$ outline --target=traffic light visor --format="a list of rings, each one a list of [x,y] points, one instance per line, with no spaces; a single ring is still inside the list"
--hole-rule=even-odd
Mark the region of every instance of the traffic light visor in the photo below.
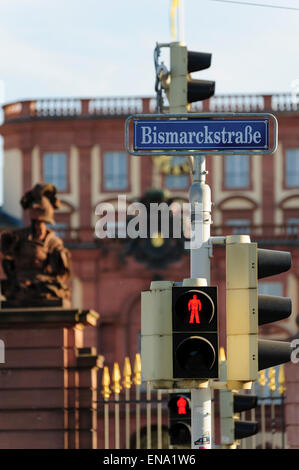
[[[192,51],[188,51],[188,72],[190,73],[206,69],[210,67],[211,66],[211,62],[212,54],[210,53],[196,52]]]
[[[187,93],[187,99],[188,103],[190,103],[207,99],[213,96],[215,92],[215,83],[214,81],[202,80],[195,80],[191,79],[193,80],[188,81],[187,88],[188,88]]]
[[[270,276],[282,273],[288,271],[291,267],[292,262],[291,259],[291,253],[289,252],[273,250],[263,249],[257,249],[258,257],[258,279],[264,278]]]

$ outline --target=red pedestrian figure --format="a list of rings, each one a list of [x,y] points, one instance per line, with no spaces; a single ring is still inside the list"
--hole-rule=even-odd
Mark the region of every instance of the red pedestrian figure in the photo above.
[[[178,413],[179,414],[186,414],[186,408],[187,402],[185,398],[181,396],[177,401]]]
[[[195,321],[196,323],[200,323],[199,315],[199,311],[202,309],[201,302],[198,298],[197,300],[197,296],[194,294],[192,299],[189,300],[188,306],[188,310],[191,311],[189,323],[193,323],[194,322],[194,318],[195,316]]]

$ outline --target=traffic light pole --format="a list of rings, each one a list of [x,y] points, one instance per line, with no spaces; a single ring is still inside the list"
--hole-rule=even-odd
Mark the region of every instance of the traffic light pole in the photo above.
[[[194,239],[190,244],[190,279],[202,279],[202,285],[210,285],[210,270],[209,247],[211,216],[211,193],[210,188],[206,183],[206,163],[204,155],[194,155],[192,172],[193,178],[189,193],[189,199],[191,206],[191,223]],[[189,60],[186,46],[179,42],[172,42],[170,46],[171,77],[168,97],[170,113],[186,113],[189,95],[187,77],[188,72],[200,70],[209,67],[211,58],[210,54],[196,54],[189,70],[188,65]],[[207,380],[200,389],[191,389],[191,424],[192,448],[211,448],[212,444],[211,395],[211,390]],[[189,101],[209,98],[214,92],[214,82],[199,82],[194,84],[201,89],[199,93]],[[201,93],[203,84],[208,84],[208,92],[203,97]]]
[[[193,168],[193,182],[189,191],[189,199],[191,207],[191,214],[192,232],[194,235],[194,240],[191,244],[191,249],[190,260],[191,264],[190,269],[191,278],[203,278],[207,280],[207,284],[210,285],[210,266],[209,247],[211,216],[211,193],[210,188],[206,183],[206,160],[204,155],[197,156],[193,157],[194,161]]]
[[[211,193],[210,188],[206,183],[206,164],[204,155],[200,156],[193,156],[193,181],[189,193],[189,199],[191,206],[191,221],[193,241],[190,247],[190,275],[191,279],[201,279],[206,280],[206,285],[210,285],[210,266],[209,247],[211,216]],[[191,390],[191,445],[193,449],[201,448],[208,449],[212,449],[212,414],[211,401],[212,403],[211,389],[208,381],[204,383],[202,388]]]

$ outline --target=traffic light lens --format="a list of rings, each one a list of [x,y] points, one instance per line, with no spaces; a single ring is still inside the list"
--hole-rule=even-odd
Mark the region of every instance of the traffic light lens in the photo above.
[[[186,418],[191,416],[190,402],[190,398],[186,395],[174,394],[170,399],[168,403],[169,410],[170,416],[171,419],[182,418]]]
[[[212,369],[216,358],[215,350],[212,344],[204,338],[198,337],[191,337],[182,341],[177,348],[176,353],[176,358],[181,368],[187,372],[195,374],[200,368]]]
[[[172,425],[169,432],[170,436],[171,442],[174,445],[180,444],[182,445],[190,442],[191,440],[191,434],[190,429],[188,425],[184,423],[177,423]]]
[[[177,401],[177,410],[178,414],[187,414],[186,408],[187,404],[187,400],[182,397],[180,397]]]
[[[216,317],[215,313],[216,307],[216,300],[213,301],[212,297],[215,292],[212,287],[209,292],[192,289],[180,294],[174,301],[174,306],[175,316],[173,319],[173,327],[178,330],[189,326],[191,331],[205,330],[208,326],[209,328],[215,327]]]

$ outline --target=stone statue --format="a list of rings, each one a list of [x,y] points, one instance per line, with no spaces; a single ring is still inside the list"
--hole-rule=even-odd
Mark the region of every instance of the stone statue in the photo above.
[[[24,210],[29,210],[31,226],[1,233],[1,249],[3,257],[2,264],[7,280],[2,282],[2,294],[6,297],[6,302],[2,302],[2,307],[20,307],[57,306],[70,307],[70,290],[68,283],[71,276],[71,256],[69,252],[64,246],[62,240],[55,235],[54,231],[47,227],[47,223],[54,224],[54,209],[59,208],[60,202],[56,195],[56,187],[51,184],[36,184],[33,189],[25,193],[20,202]]]

